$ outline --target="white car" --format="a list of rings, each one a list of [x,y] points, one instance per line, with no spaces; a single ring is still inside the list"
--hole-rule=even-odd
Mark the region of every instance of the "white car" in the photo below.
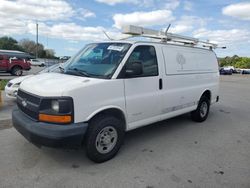
[[[12,99],[16,99],[16,96],[20,85],[23,80],[24,82],[24,80],[29,78],[35,75],[35,74],[31,74],[33,75],[20,76],[22,77],[15,78],[11,80],[6,84],[5,89],[5,93],[7,97]],[[59,71],[59,66],[63,66],[59,64],[54,64],[56,65],[53,65],[42,70],[37,73],[36,74],[39,74],[49,72],[54,72]]]
[[[122,144],[126,132],[143,126],[190,112],[193,120],[197,122],[202,122],[206,120],[209,113],[210,105],[219,101],[218,91],[219,87],[219,75],[217,58],[213,50],[217,45],[191,38],[132,26],[127,33],[160,39],[160,42],[122,40],[118,41],[97,42],[86,45],[80,52],[70,59],[63,72],[57,73],[46,73],[37,75],[23,81],[18,92],[17,101],[18,108],[13,111],[12,115],[13,125],[23,136],[36,145],[54,147],[79,147],[84,143],[88,158],[96,162],[104,162],[115,156]]]
[[[30,62],[32,66],[38,66],[42,67],[45,66],[45,62],[42,61],[38,59],[30,59]]]
[[[5,89],[5,93],[7,97],[12,99],[16,99],[16,94],[17,96],[18,89],[22,81],[23,81],[28,78],[32,77],[34,75],[26,75],[28,76],[23,76],[15,78],[11,80],[6,84]]]

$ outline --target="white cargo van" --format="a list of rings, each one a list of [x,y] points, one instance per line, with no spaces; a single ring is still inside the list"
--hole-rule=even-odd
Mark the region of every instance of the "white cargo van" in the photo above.
[[[68,147],[85,145],[88,158],[96,162],[101,162],[111,159],[118,151],[122,143],[126,131],[189,112],[193,120],[199,122],[206,120],[209,112],[210,105],[218,101],[219,76],[217,59],[215,54],[212,50],[214,44],[206,43],[204,48],[199,48],[196,40],[168,34],[153,35],[151,30],[144,29],[140,36],[160,38],[162,42],[130,41],[113,41],[88,44],[78,53],[73,57],[61,73],[53,73],[37,75],[23,81],[18,91],[17,100],[18,108],[13,111],[13,125],[21,134],[34,144],[39,145],[57,147]],[[138,31],[133,31],[138,27],[130,28],[128,33],[138,35]]]

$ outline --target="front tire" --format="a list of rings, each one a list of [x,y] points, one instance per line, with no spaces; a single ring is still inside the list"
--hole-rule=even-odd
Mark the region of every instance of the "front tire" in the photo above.
[[[22,68],[18,66],[15,66],[13,69],[12,67],[11,74],[17,76],[21,76],[23,73]]]
[[[117,118],[112,116],[104,115],[99,115],[90,122],[90,126],[88,132],[87,131],[86,146],[86,153],[89,159],[97,163],[105,162],[106,161],[111,159],[116,155],[120,148],[124,138],[125,133],[124,128],[124,122]]]
[[[192,112],[191,113],[191,117],[193,121],[198,122],[202,122],[206,120],[208,116],[210,108],[210,101],[206,96],[202,96],[200,100],[196,110]]]

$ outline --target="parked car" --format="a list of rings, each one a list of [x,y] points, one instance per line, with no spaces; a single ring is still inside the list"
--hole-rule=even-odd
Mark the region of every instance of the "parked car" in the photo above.
[[[233,73],[237,73],[237,71],[234,66],[226,66],[222,68],[226,71],[231,71]]]
[[[35,75],[35,74],[31,74],[33,75],[22,76],[17,78],[15,78],[9,81],[5,87],[5,93],[8,98],[16,99],[17,93],[21,83],[22,82],[27,79]],[[60,71],[59,68],[60,64],[55,64],[55,65],[48,67],[42,70],[37,73],[36,74],[40,74],[50,72],[55,72]]]
[[[20,57],[13,57],[9,55],[0,53],[0,71],[9,73],[16,76],[21,76],[23,74],[23,70],[29,70],[31,69],[31,65],[27,60],[27,59]]]
[[[54,147],[78,147],[85,143],[87,156],[95,162],[104,162],[114,157],[123,143],[125,132],[156,122],[186,113],[191,112],[192,119],[197,122],[202,122],[206,120],[209,113],[210,105],[218,102],[219,78],[218,64],[216,56],[212,49],[215,45],[208,43],[208,48],[191,47],[186,45],[186,40],[193,40],[187,37],[182,46],[180,42],[184,37],[179,38],[179,44],[169,43],[172,38],[165,36],[169,40],[158,42],[121,40],[121,41],[98,42],[89,44],[73,57],[69,61],[63,72],[57,73],[46,73],[37,75],[23,81],[17,95],[17,101],[18,109],[14,110],[12,114],[13,126],[27,139],[36,145]],[[136,32],[142,31],[142,35],[152,36],[153,31],[131,26],[130,32],[138,36],[132,29],[135,27]],[[159,31],[155,31],[154,38],[161,40],[163,36],[159,36]],[[178,39],[178,35],[172,40]]]
[[[250,74],[250,69],[242,69],[241,74]]]
[[[30,59],[30,62],[32,66],[37,66],[44,67],[45,66],[45,62],[38,59]]]
[[[33,76],[34,75],[25,75],[27,76],[23,76],[15,78],[11,80],[6,84],[5,89],[5,93],[7,97],[12,99],[16,99],[17,93],[19,88],[22,81]]]
[[[220,71],[220,75],[232,75],[233,71],[230,69],[220,68],[219,73]]]

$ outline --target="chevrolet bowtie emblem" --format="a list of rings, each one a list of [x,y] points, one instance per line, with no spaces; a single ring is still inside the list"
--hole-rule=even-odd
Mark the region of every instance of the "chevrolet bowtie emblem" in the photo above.
[[[27,106],[27,102],[26,99],[23,99],[23,101],[21,103],[23,107],[26,107]]]

